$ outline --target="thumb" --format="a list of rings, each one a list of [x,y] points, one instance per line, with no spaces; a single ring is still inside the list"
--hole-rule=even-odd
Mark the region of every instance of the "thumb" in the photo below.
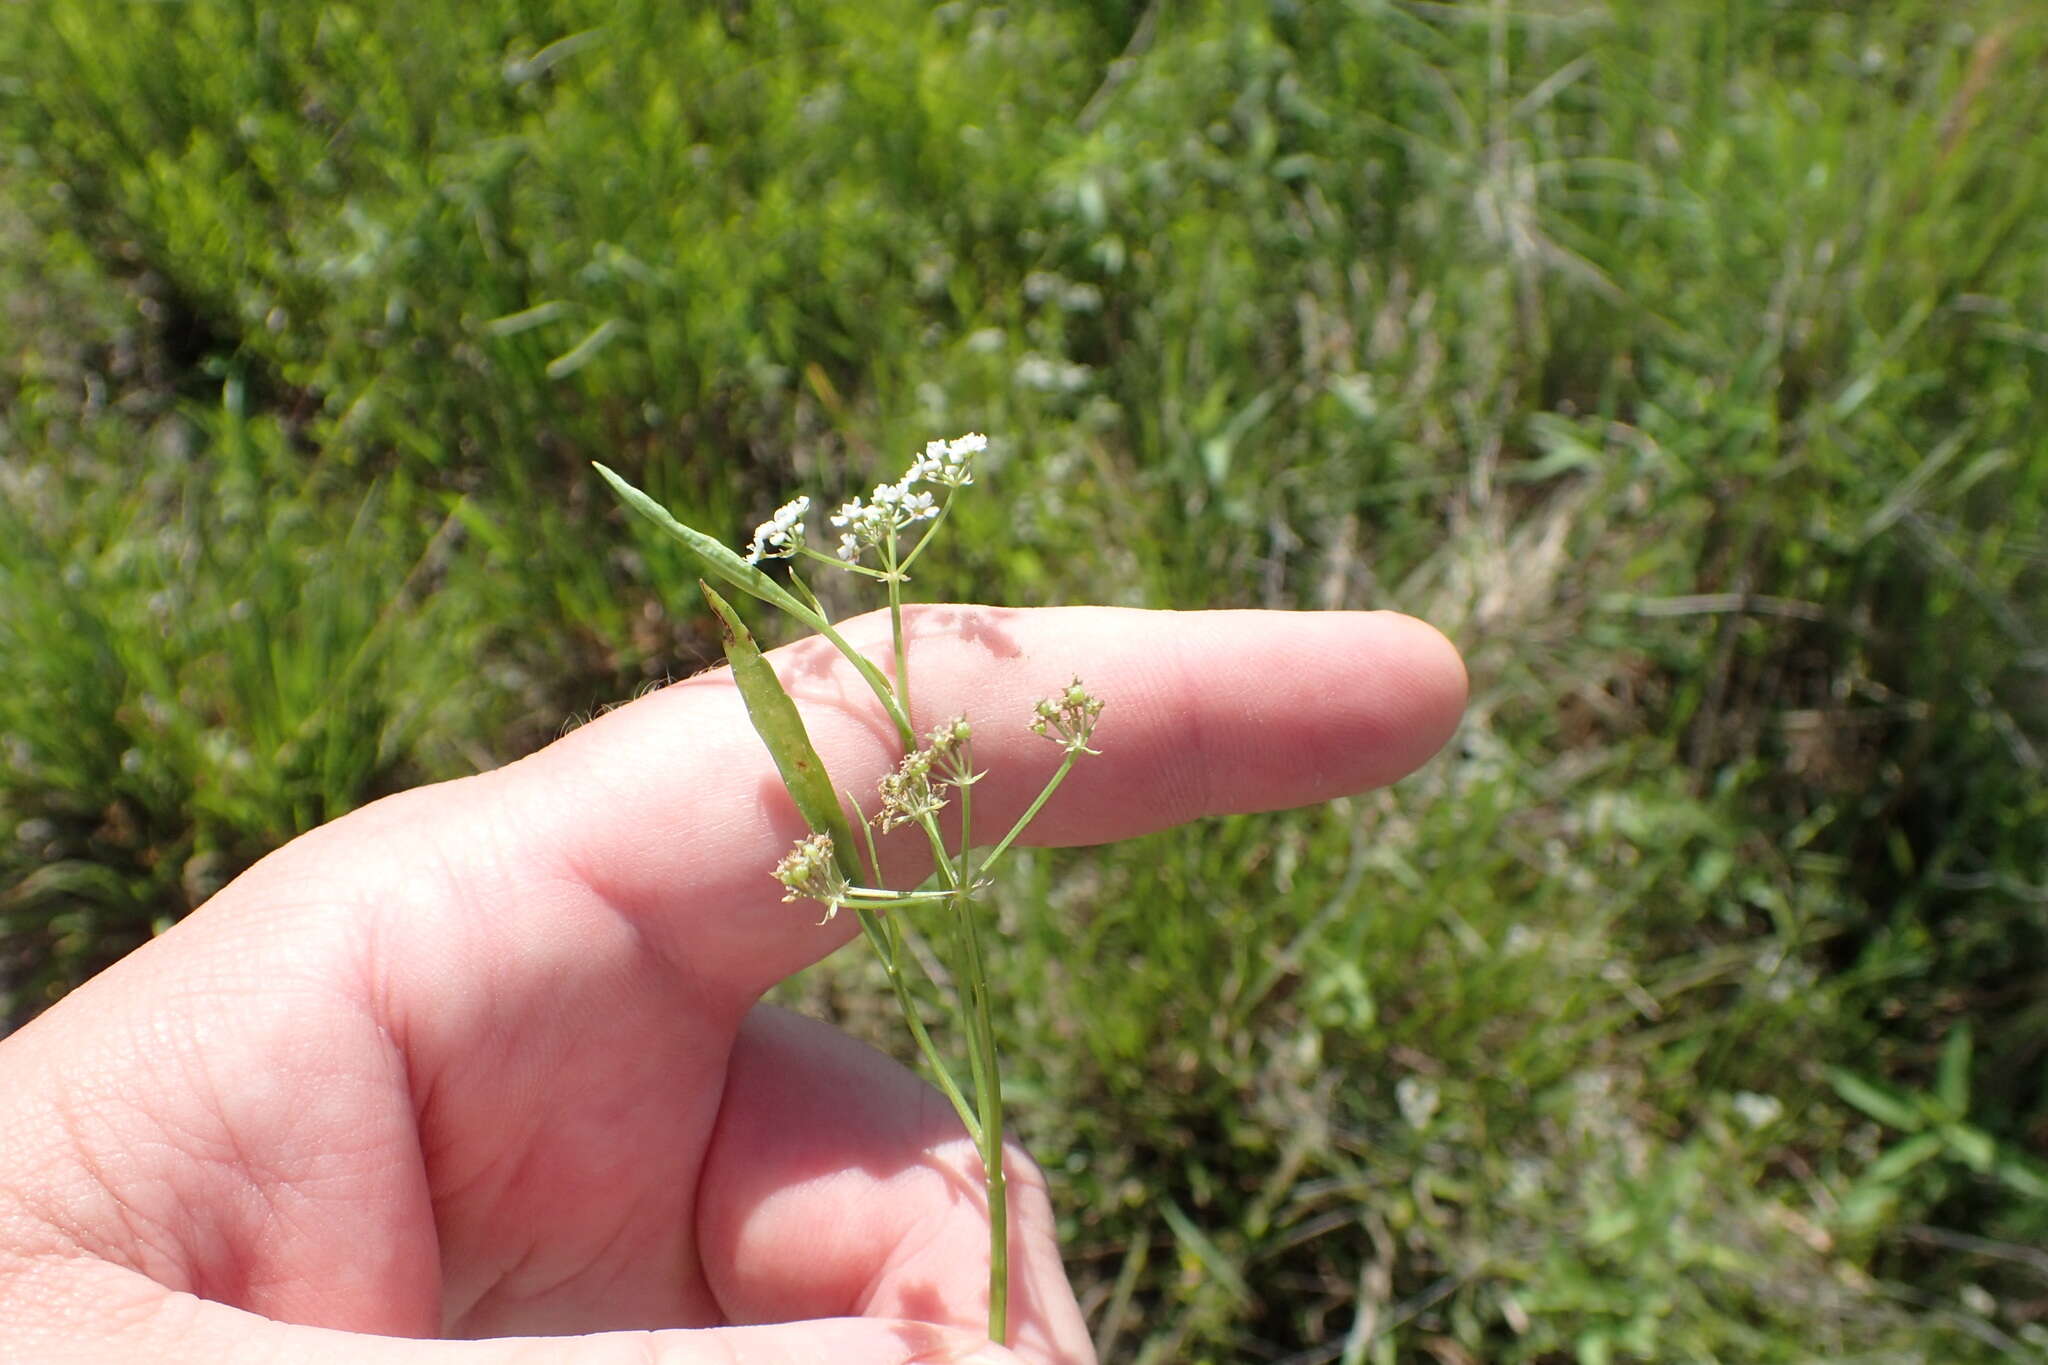
[[[844,1318],[741,1327],[613,1332],[574,1337],[527,1337],[464,1341],[420,1341],[285,1324],[169,1289],[102,1262],[60,1290],[0,1282],[0,1336],[10,1348],[4,1359],[51,1365],[109,1365],[144,1360],[170,1365],[270,1365],[286,1359],[297,1365],[738,1365],[974,1365],[1093,1365],[1088,1361],[1027,1356],[996,1346],[975,1334],[908,1320]],[[116,1276],[125,1282],[111,1310],[105,1287],[81,1282]],[[15,1310],[25,1301],[49,1311],[26,1323],[16,1320]]]

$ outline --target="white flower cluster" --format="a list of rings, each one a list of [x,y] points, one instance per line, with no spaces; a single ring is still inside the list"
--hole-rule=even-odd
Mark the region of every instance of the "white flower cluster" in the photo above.
[[[779,508],[771,519],[757,526],[750,549],[746,557],[748,564],[759,564],[763,558],[785,558],[794,556],[800,549],[805,528],[804,518],[810,507],[809,496],[799,496]]]
[[[986,450],[988,443],[986,436],[978,433],[970,433],[950,441],[932,441],[927,444],[922,454],[913,464],[905,480],[919,480],[948,487],[962,487],[972,483],[972,458]]]
[[[936,517],[940,509],[932,493],[913,489],[919,483],[950,490],[973,484],[972,460],[989,445],[985,435],[972,432],[952,440],[929,442],[899,481],[878,485],[865,499],[857,497],[841,505],[829,518],[831,525],[842,531],[837,554],[845,563],[857,563],[863,551],[878,545],[905,528]],[[804,523],[812,502],[802,495],[781,506],[770,519],[757,525],[745,560],[757,566],[764,559],[793,557],[803,552]]]
[[[877,545],[897,531],[937,515],[937,506],[930,492],[911,492],[912,476],[906,475],[900,482],[879,484],[865,502],[858,496],[843,505],[828,518],[833,526],[842,530],[838,551],[839,558],[849,563],[857,561],[863,549]]]
[[[902,529],[937,516],[938,508],[931,492],[912,490],[915,484],[924,483],[950,489],[972,484],[972,458],[987,448],[987,438],[975,432],[950,441],[931,441],[899,481],[878,485],[866,500],[857,497],[841,505],[828,520],[842,531],[837,552],[840,560],[856,563],[864,550],[878,545]]]

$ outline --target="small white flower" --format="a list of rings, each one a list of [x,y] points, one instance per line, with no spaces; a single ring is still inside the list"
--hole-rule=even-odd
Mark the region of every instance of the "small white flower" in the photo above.
[[[1750,1091],[1740,1091],[1733,1098],[1732,1105],[1739,1118],[1751,1129],[1761,1129],[1776,1121],[1783,1113],[1783,1103],[1774,1096]]]
[[[906,475],[905,482],[922,481],[949,487],[960,487],[973,483],[971,458],[987,449],[987,438],[979,433],[969,433],[953,440],[929,442]]]
[[[1066,393],[1076,392],[1088,386],[1091,371],[1084,365],[1031,352],[1020,357],[1013,370],[1013,377],[1022,386],[1047,392]]]
[[[897,482],[878,484],[870,493],[867,500],[857,497],[841,505],[829,518],[833,526],[844,530],[838,551],[840,559],[856,563],[863,549],[878,545],[903,529],[936,516],[938,508],[930,493],[910,491],[912,474]]]
[[[757,564],[764,558],[792,557],[800,547],[805,527],[804,519],[810,508],[809,496],[800,496],[779,508],[771,519],[757,526],[747,558],[748,563]]]
[[[1416,1075],[1407,1075],[1398,1080],[1395,1088],[1397,1104],[1405,1121],[1414,1129],[1419,1131],[1427,1128],[1440,1108],[1441,1100],[1439,1089],[1434,1082]]]

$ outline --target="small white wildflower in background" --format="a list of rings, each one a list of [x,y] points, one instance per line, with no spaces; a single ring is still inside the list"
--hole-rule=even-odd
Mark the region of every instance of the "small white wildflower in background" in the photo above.
[[[1440,1093],[1434,1082],[1420,1076],[1410,1075],[1400,1078],[1395,1087],[1397,1103],[1406,1122],[1417,1131],[1425,1129],[1438,1111],[1441,1102]]]
[[[1527,1204],[1544,1192],[1549,1172],[1548,1164],[1538,1158],[1522,1157],[1510,1162],[1506,1189],[1512,1199]]]
[[[1751,1130],[1759,1130],[1776,1121],[1783,1113],[1783,1103],[1774,1096],[1755,1092],[1743,1091],[1733,1096],[1732,1105],[1737,1115]]]
[[[1088,366],[1032,352],[1021,356],[1013,368],[1013,379],[1022,387],[1053,393],[1073,393],[1087,387],[1091,372]]]
[[[972,458],[986,450],[988,443],[986,436],[979,433],[969,433],[950,441],[933,441],[928,443],[907,474],[905,481],[919,480],[947,487],[961,487],[973,483]]]
[[[809,496],[799,496],[779,508],[771,518],[757,526],[750,549],[746,557],[748,564],[759,564],[763,558],[786,558],[796,554],[801,545],[805,527],[805,519],[811,504]]]

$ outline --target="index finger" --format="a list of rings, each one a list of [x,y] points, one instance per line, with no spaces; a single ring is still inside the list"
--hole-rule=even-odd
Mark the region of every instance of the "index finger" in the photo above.
[[[1027,833],[1030,843],[1096,843],[1138,835],[1201,816],[1294,807],[1388,783],[1421,763],[1450,736],[1466,695],[1459,655],[1432,627],[1396,613],[1154,612],[1101,608],[1021,610],[936,605],[908,612],[913,721],[920,731],[958,714],[973,722],[975,764],[989,775],[974,788],[977,841],[988,842],[1021,814],[1059,762],[1061,751],[1027,729],[1033,704],[1078,676],[1105,703],[1093,747]],[[723,673],[683,682],[614,712],[501,775],[530,821],[546,828],[532,855],[594,892],[691,963],[691,976],[752,995],[830,952],[856,932],[846,916],[821,926],[806,907],[783,905],[770,869],[805,828]],[[901,758],[894,730],[853,669],[822,641],[806,640],[769,656],[805,715],[812,739],[838,786],[872,806],[876,784]],[[848,622],[844,633],[878,660],[887,657],[886,617]],[[912,850],[891,872],[918,877],[925,865]]]

